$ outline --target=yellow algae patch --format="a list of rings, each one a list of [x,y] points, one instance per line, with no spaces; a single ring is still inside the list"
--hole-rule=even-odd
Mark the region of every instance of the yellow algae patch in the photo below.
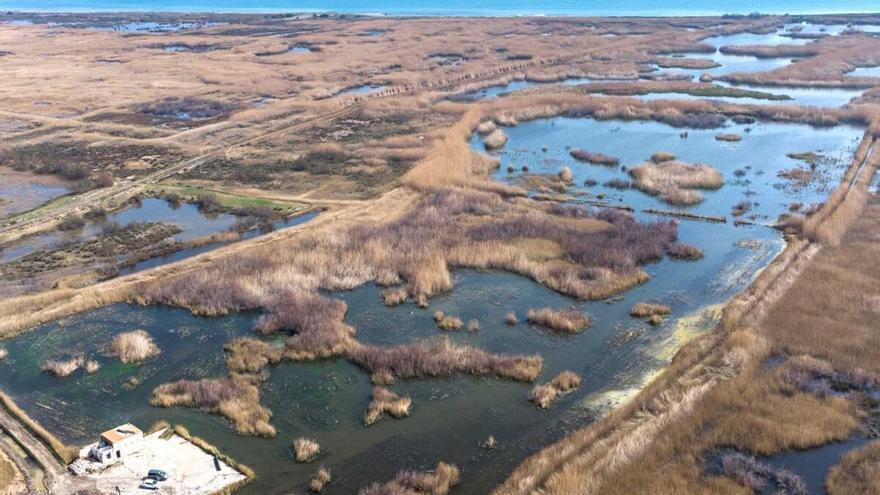
[[[678,318],[673,331],[667,338],[657,344],[655,348],[649,352],[653,357],[664,362],[669,362],[680,348],[698,336],[713,329],[720,320],[726,303],[719,303],[712,305],[705,306],[691,313]]]

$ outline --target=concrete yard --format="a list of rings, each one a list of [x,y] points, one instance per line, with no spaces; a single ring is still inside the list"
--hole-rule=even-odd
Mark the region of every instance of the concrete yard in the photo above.
[[[142,494],[151,493],[185,495],[203,495],[213,493],[223,488],[243,480],[245,476],[220,460],[220,471],[216,471],[213,456],[175,433],[167,439],[160,438],[164,430],[144,436],[143,447],[137,452],[126,456],[117,463],[98,473],[83,475],[96,481],[99,492],[109,494]],[[168,474],[168,480],[160,483],[157,491],[150,491],[139,488],[142,480],[151,468],[163,470]]]

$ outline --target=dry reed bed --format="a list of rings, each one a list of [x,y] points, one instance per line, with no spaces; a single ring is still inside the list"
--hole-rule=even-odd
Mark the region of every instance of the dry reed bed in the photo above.
[[[691,101],[641,102],[634,99],[595,98],[577,94],[576,88],[558,87],[522,96],[511,96],[484,104],[481,110],[472,108],[466,112],[461,122],[438,136],[430,153],[406,175],[403,183],[419,191],[433,191],[452,186],[465,186],[507,195],[524,193],[519,190],[487,180],[484,175],[496,165],[486,157],[472,154],[467,143],[471,132],[484,119],[483,115],[487,113],[506,123],[560,115],[647,120],[651,118],[683,125],[693,124],[708,115],[716,117],[723,113],[745,115],[766,120],[800,122],[816,125],[834,125],[844,123],[862,125],[870,122],[873,112],[865,106],[840,109],[823,109],[773,105],[761,106]],[[0,335],[11,336],[37,324],[127,299],[135,292],[138,281],[149,278],[152,274],[135,274],[122,279],[80,289],[59,289],[32,296],[8,299],[0,302]],[[156,271],[166,273],[184,266],[191,267],[201,262],[203,256],[188,262],[171,265]],[[262,242],[246,242],[243,246],[258,245]]]
[[[660,161],[650,160],[630,169],[629,173],[633,178],[636,187],[646,193],[657,196],[667,203],[678,205],[691,205],[701,202],[704,197],[693,189],[719,189],[723,184],[723,178],[720,172],[709,165],[701,164],[690,164],[673,160],[666,160]]]
[[[182,406],[198,408],[204,411],[221,414],[233,422],[237,432],[243,435],[274,437],[276,432],[269,422],[273,413],[259,404],[260,393],[258,387],[261,377],[237,374],[223,379],[183,380],[161,385],[154,390],[150,404],[157,407],[175,407]]]
[[[588,328],[592,323],[591,319],[586,315],[579,311],[573,310],[554,310],[550,308],[542,308],[540,309],[530,309],[527,314],[527,319],[529,323],[542,326],[555,331],[571,334],[579,333]]]
[[[264,307],[267,313],[255,326],[260,333],[294,332],[281,352],[285,357],[299,360],[348,354],[365,354],[354,342],[353,329],[344,324],[345,303],[318,295],[317,289],[337,290],[354,288],[370,281],[388,285],[404,283],[409,295],[424,306],[428,297],[452,289],[451,266],[504,269],[525,275],[554,289],[582,298],[593,299],[610,296],[647,279],[637,264],[660,258],[676,236],[675,224],[665,222],[641,224],[624,214],[606,211],[595,213],[576,208],[547,207],[530,201],[508,201],[493,193],[446,190],[428,195],[415,209],[400,219],[380,226],[353,226],[342,235],[308,236],[286,250],[258,251],[225,258],[209,268],[143,287],[137,301],[186,307],[198,314],[213,315]],[[511,241],[518,239],[546,239],[561,246],[561,257],[549,259],[531,257],[527,249]]]
[[[615,166],[619,165],[619,158],[612,156],[596,152],[592,152],[581,149],[573,149],[569,152],[572,157],[579,161],[600,165]]]
[[[671,308],[667,305],[651,303],[639,302],[631,308],[630,313],[631,316],[639,318],[648,317],[657,315],[662,316],[667,316],[671,314]]]
[[[827,478],[826,485],[829,495],[868,494],[873,493],[877,488],[880,481],[880,441],[875,440],[864,447],[846,454],[838,464],[833,467]]]
[[[433,471],[426,472],[404,471],[397,474],[394,479],[383,484],[376,483],[359,491],[357,495],[446,495],[459,483],[460,479],[459,469],[454,465],[440,462]]]

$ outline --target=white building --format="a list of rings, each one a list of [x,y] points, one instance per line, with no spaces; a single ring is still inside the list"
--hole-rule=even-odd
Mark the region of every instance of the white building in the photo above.
[[[91,447],[90,456],[95,460],[104,464],[115,462],[123,457],[140,450],[143,446],[144,437],[143,432],[132,424],[124,424],[101,434],[99,442]]]

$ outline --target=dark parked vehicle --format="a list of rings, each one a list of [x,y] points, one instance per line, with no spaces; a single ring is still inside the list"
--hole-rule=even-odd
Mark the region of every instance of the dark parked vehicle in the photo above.
[[[152,469],[147,473],[147,478],[153,479],[157,481],[165,481],[169,478],[165,471],[157,469]]]

